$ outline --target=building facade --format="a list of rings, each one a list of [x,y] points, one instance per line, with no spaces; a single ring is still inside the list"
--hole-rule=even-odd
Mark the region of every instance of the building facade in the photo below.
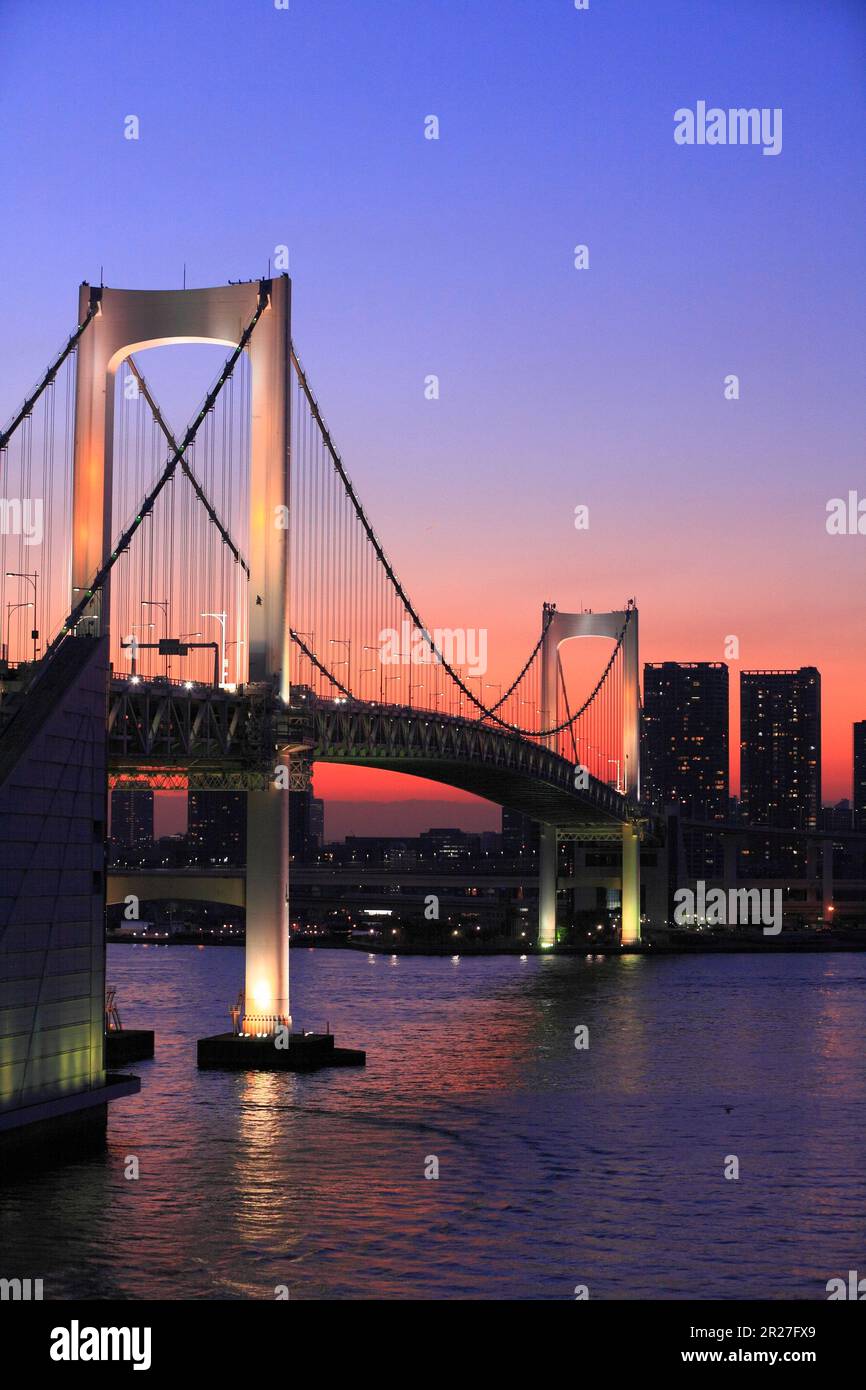
[[[69,638],[0,733],[0,1168],[32,1151],[65,1152],[104,1141],[108,1101],[138,1091],[138,1079],[108,1075],[105,1066],[105,863],[107,788],[105,721],[108,674],[107,639]]]
[[[246,860],[246,793],[231,791],[203,791],[195,790],[188,793],[188,822],[187,837],[190,854],[200,863],[244,864]]]
[[[135,847],[152,844],[154,829],[154,791],[147,788],[118,788],[111,792],[111,838],[114,843],[128,847]]]
[[[795,670],[747,671],[741,673],[741,804],[746,824],[782,828],[809,829],[819,827],[821,815],[821,679],[817,668],[805,667]]]
[[[729,801],[729,679],[727,665],[717,662],[665,662],[645,664],[644,675],[641,776],[643,796],[659,813],[672,804],[680,807],[689,815],[700,820],[727,820]]]

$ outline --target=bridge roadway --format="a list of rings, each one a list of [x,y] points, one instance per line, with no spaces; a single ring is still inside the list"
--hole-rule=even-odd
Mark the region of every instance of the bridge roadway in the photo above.
[[[288,706],[265,684],[219,689],[204,685],[114,675],[111,681],[108,719],[110,776],[113,786],[149,785],[158,788],[263,790],[273,783],[277,766],[288,766],[291,788],[308,786],[312,761],[364,766],[401,772],[457,787],[519,812],[566,833],[581,831],[620,840],[624,825],[638,819],[638,808],[615,790],[589,775],[586,788],[575,788],[575,765],[549,748],[497,727],[442,713],[339,698],[327,701],[298,686]]]
[[[521,890],[526,884],[526,874],[495,871],[485,874],[464,871],[454,873],[437,869],[424,870],[296,864],[292,866],[291,880],[294,885],[318,888],[325,884],[338,895],[333,905],[339,905],[339,889],[354,888],[369,896],[369,906],[405,906],[407,899],[394,895],[393,886],[396,881],[422,904],[427,893],[436,892],[439,897],[460,900],[468,910],[486,900],[476,897],[466,898],[466,890],[500,889]],[[239,907],[246,906],[245,871],[241,866],[206,865],[184,868],[139,868],[117,865],[108,868],[108,905],[118,905],[132,894],[144,901],[192,900]],[[317,899],[323,905],[332,906],[329,900]]]

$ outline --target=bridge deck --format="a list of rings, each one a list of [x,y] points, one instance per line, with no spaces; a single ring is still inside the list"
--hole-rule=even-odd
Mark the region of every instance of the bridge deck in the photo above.
[[[109,716],[109,759],[114,781],[158,780],[168,773],[183,773],[191,786],[267,786],[281,760],[289,760],[304,777],[314,761],[373,767],[417,776],[459,788],[562,829],[613,828],[634,817],[637,809],[615,790],[590,776],[586,788],[575,788],[574,764],[541,744],[488,723],[416,709],[355,701],[305,698],[287,707],[261,686],[228,690],[164,681],[137,682],[117,676],[112,680]]]

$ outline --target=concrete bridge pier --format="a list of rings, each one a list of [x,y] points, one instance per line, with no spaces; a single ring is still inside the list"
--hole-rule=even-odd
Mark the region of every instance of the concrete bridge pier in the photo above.
[[[247,835],[245,1001],[244,1031],[259,1033],[266,1030],[254,1019],[278,1020],[290,1026],[288,884],[289,794],[274,783],[266,790],[247,791]]]
[[[630,945],[638,943],[641,937],[640,924],[640,836],[638,827],[632,821],[627,821],[622,825],[621,914],[621,945]]]
[[[364,1050],[337,1047],[330,1031],[320,1035],[310,1031],[292,1032],[289,995],[288,835],[289,831],[289,789],[273,781],[267,790],[247,790],[247,838],[245,988],[245,1008],[239,1034],[233,1031],[198,1040],[197,1054],[198,1068],[224,1070],[309,1071],[338,1066],[365,1066],[366,1056]]]
[[[539,840],[538,930],[538,944],[541,949],[548,949],[554,947],[556,942],[557,873],[558,863],[558,850],[557,831],[555,827],[541,824]]]

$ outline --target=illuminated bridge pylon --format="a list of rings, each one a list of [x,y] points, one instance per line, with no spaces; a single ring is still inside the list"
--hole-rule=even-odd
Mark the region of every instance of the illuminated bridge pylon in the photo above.
[[[285,277],[203,289],[160,291],[81,287],[78,317],[93,316],[78,345],[73,476],[72,566],[73,600],[87,590],[114,546],[113,517],[115,375],[132,354],[167,344],[218,343],[234,349],[243,344],[251,372],[247,594],[245,621],[250,682],[269,683],[285,700],[289,697],[291,630],[288,580],[290,281]],[[264,790],[247,790],[247,902],[245,994],[249,1013],[289,1020],[288,895],[288,797],[273,779]],[[110,631],[110,580],[107,576],[80,617],[98,632]],[[187,556],[184,563],[195,566],[196,556]],[[275,749],[274,764],[281,763],[280,749]]]
[[[552,729],[544,741],[567,755],[569,750],[562,746],[567,737],[574,760],[576,781],[588,777],[593,760],[616,766],[616,790],[637,810],[640,794],[640,706],[638,612],[632,603],[622,611],[566,613],[545,605],[541,654],[541,719],[543,727]],[[596,690],[604,690],[605,699],[588,701],[585,717],[572,717],[568,706],[559,648],[571,640],[588,637],[610,638],[617,644],[611,662]],[[622,820],[621,943],[634,944],[640,940],[640,836],[635,813]],[[538,944],[545,949],[556,943],[558,826],[543,822],[540,827]],[[561,698],[565,700],[565,719],[558,725]],[[596,773],[604,779],[604,769],[596,766]],[[596,833],[611,833],[609,827]]]

